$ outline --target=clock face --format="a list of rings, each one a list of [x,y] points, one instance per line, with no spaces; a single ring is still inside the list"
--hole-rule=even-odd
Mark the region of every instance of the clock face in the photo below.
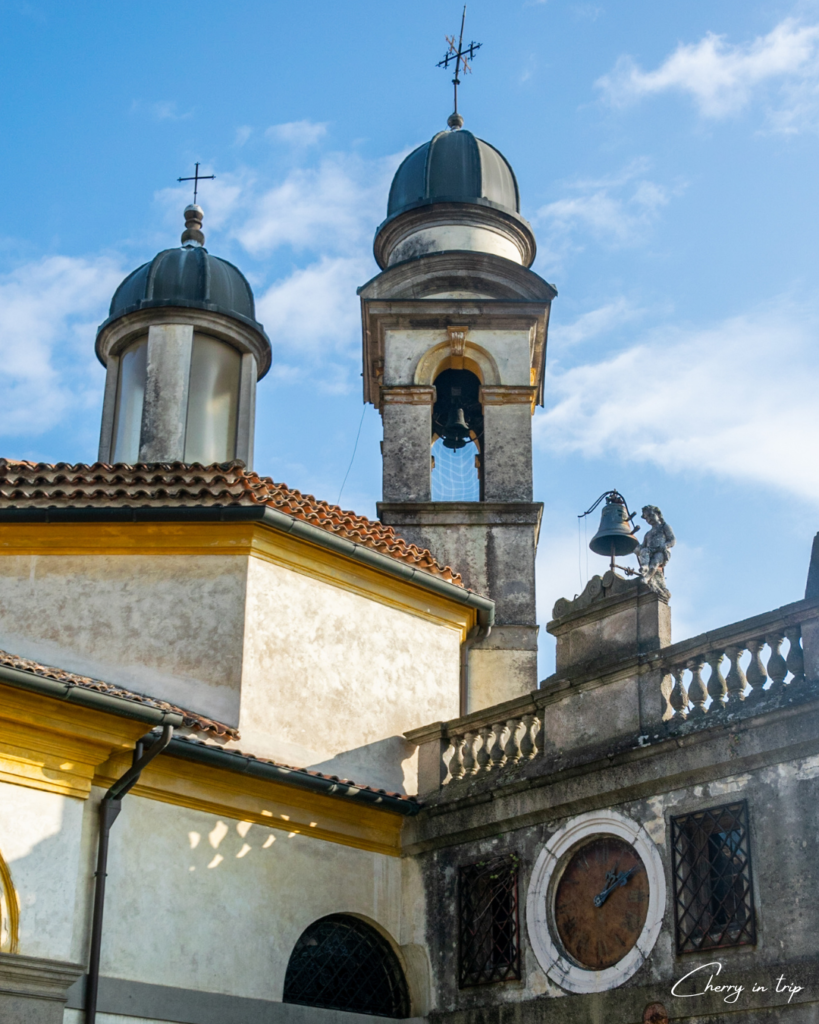
[[[556,929],[566,953],[581,967],[597,971],[613,966],[627,954],[641,935],[646,919],[649,900],[649,884],[644,864],[631,844],[613,835],[598,835],[570,852],[568,861],[554,892],[553,917]]]

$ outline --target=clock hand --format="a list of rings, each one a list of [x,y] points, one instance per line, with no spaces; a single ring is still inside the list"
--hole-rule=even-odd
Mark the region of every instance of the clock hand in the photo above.
[[[614,871],[607,872],[606,876],[606,880],[609,884],[597,895],[593,898],[594,905],[598,908],[602,907],[611,892],[618,887],[626,885],[629,880],[638,869],[639,865],[636,865],[629,870],[620,872],[616,875]]]

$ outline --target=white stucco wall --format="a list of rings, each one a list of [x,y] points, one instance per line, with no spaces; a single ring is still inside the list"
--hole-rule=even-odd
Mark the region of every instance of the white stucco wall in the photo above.
[[[227,555],[36,555],[0,557],[0,647],[12,653],[163,698],[233,725],[238,721],[244,617],[246,558]]]
[[[248,568],[245,650],[240,728],[242,749],[394,791],[415,792],[415,756],[402,733],[424,723],[458,716],[460,639],[459,631],[255,557]]]
[[[287,964],[296,941],[310,923],[330,913],[349,913],[363,916],[381,927],[400,945],[407,930],[410,938],[417,937],[417,927],[405,928],[402,916],[402,860],[315,839],[131,796],[123,802],[123,810],[112,831],[101,974],[180,988],[281,1001]],[[95,814],[95,807],[89,802],[86,813]]]
[[[22,955],[75,962],[77,950],[74,943],[77,907],[82,903],[82,876],[87,874],[84,869],[82,851],[83,802],[74,798],[0,782],[0,852],[8,866],[19,907],[19,939],[17,952]]]

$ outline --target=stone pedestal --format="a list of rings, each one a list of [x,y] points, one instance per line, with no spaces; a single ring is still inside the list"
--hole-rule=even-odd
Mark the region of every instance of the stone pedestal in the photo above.
[[[19,955],[11,953],[0,953],[0,1021],[16,1024],[62,1024],[68,991],[82,974],[84,969],[81,965]]]
[[[561,598],[554,606],[553,619],[545,628],[557,638],[556,675],[560,677],[592,668],[598,663],[652,652],[671,644],[671,623],[669,606],[664,598],[639,579],[627,580],[608,570],[602,577],[594,575],[580,596],[571,601]]]

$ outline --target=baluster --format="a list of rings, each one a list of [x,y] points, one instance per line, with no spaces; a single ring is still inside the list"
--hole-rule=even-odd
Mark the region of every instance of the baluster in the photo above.
[[[535,748],[533,732],[536,727],[536,719],[534,714],[529,713],[522,716],[524,727],[520,742],[520,755],[523,760],[531,760],[535,753]]]
[[[452,780],[460,779],[464,773],[461,751],[462,743],[462,737],[454,737],[451,742],[453,753],[449,763],[449,769]]]
[[[489,750],[490,766],[490,770],[501,766],[504,758],[504,750],[501,741],[501,737],[505,727],[505,723],[499,722],[491,726],[493,737]]]
[[[725,653],[730,663],[730,668],[726,680],[727,695],[726,700],[732,707],[745,699],[745,691],[747,684],[745,674],[740,663],[741,656],[745,648],[737,645],[726,647]]]
[[[476,769],[476,763],[474,753],[474,745],[477,734],[473,731],[467,731],[464,735],[464,741],[462,751],[462,759],[464,776],[470,776],[474,774]]]
[[[543,754],[544,750],[545,734],[544,722],[546,711],[543,709],[540,716],[536,716],[536,726],[534,734],[534,745],[535,749],[534,756],[539,757]]]
[[[801,630],[799,625],[787,627],[784,631],[790,645],[786,660],[787,669],[793,676],[790,685],[798,685],[805,682],[803,650],[801,644]]]
[[[767,673],[771,680],[771,689],[779,687],[783,682],[788,673],[786,661],[780,650],[784,637],[781,633],[771,634],[767,639],[767,642],[770,648],[770,654],[767,665]]]
[[[484,726],[479,729],[479,735],[481,739],[481,744],[476,753],[477,773],[483,773],[488,770],[489,762],[489,752],[490,738],[492,734],[491,730],[488,726]]]
[[[764,639],[756,639],[747,641],[747,648],[751,654],[751,661],[746,672],[746,679],[752,689],[747,699],[759,699],[763,692],[763,688],[767,678],[767,673],[761,659],[761,651],[765,643]]]
[[[723,709],[726,692],[726,681],[721,671],[722,651],[718,650],[709,652],[707,656],[707,662],[710,667],[711,671],[707,686],[707,691],[712,700],[708,712],[718,712]]]
[[[683,718],[687,718],[689,701],[687,689],[685,685],[684,676],[685,666],[675,666],[671,671],[675,681],[674,686],[669,697],[669,702],[676,716]]]
[[[706,660],[701,654],[690,660],[686,665],[693,675],[688,688],[689,699],[694,706],[689,713],[689,717],[700,717],[705,714],[705,706],[708,696],[708,691],[701,673]]]
[[[506,723],[508,731],[508,735],[504,750],[507,764],[518,761],[520,756],[520,746],[518,738],[518,731],[521,720],[520,718],[510,718]]]

